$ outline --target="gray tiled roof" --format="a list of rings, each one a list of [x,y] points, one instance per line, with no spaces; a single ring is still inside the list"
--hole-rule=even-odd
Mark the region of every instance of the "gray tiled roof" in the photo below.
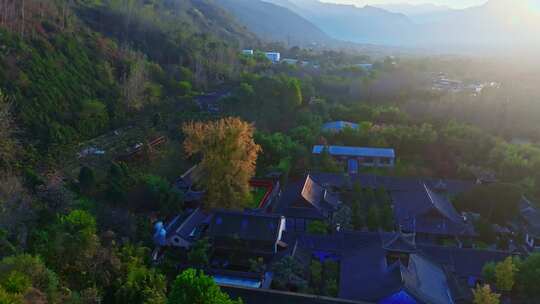
[[[328,191],[318,183],[309,175],[303,179],[289,182],[284,188],[280,198],[273,210],[275,213],[282,214],[289,218],[323,219],[326,218],[325,213],[335,210],[339,203],[338,195]]]
[[[320,185],[312,179],[310,175],[308,175],[305,180],[301,193],[302,198],[309,203],[319,210],[326,209],[337,209],[339,202],[337,195],[332,193]]]
[[[423,302],[433,304],[453,304],[452,297],[445,272],[440,266],[420,254],[411,254],[408,267],[401,266],[401,276],[403,280],[404,289],[409,293]]]
[[[382,242],[382,246],[385,250],[397,252],[413,253],[418,251],[416,246],[415,239],[415,234],[393,233],[389,233],[387,234],[381,234]]]
[[[402,191],[391,191],[391,195],[393,199],[396,219],[403,230],[414,232],[447,235],[474,235],[474,230],[471,224],[465,222],[447,198],[437,193],[428,187],[425,182],[420,185],[413,186],[409,189]],[[438,217],[434,217],[433,214],[438,214]]]
[[[465,248],[449,247],[422,244],[418,246],[421,251],[432,260],[447,267],[456,275],[460,277],[466,278],[470,276],[477,277],[482,277],[482,270],[484,265],[489,262],[498,262],[503,260],[507,257],[511,255],[509,252],[490,250],[469,249]]]
[[[455,195],[466,191],[472,187],[473,183],[468,181],[396,177],[361,174],[353,175],[346,179],[343,174],[327,173],[311,173],[308,178],[321,187],[345,187],[347,183],[359,182],[364,187],[378,188],[383,187],[390,192],[394,205],[394,213],[398,224],[406,231],[444,235],[475,235],[472,225],[464,222],[447,197],[433,190],[434,189],[444,190],[446,195]],[[274,212],[290,217],[312,219],[322,219],[326,217],[316,208],[293,208],[294,203],[305,200],[301,195],[306,179],[290,182],[284,189],[280,199],[274,208]],[[441,219],[433,219],[426,215],[433,210],[441,214]],[[444,189],[441,189],[441,184],[445,185]]]
[[[249,213],[237,211],[223,210],[217,210],[214,214],[208,231],[208,235],[213,238],[219,237],[230,238],[237,238],[241,240],[271,241],[276,242],[280,228],[280,222],[283,217],[279,215],[263,213]]]
[[[479,279],[482,275],[482,269],[485,263],[492,261],[498,262],[509,256],[509,253],[500,251],[468,249],[432,245],[416,244],[417,250],[411,254],[410,267],[404,268],[399,262],[392,265],[387,265],[386,257],[387,251],[384,247],[387,240],[398,240],[399,234],[391,233],[359,232],[341,232],[330,235],[320,236],[305,234],[297,236],[297,246],[308,253],[326,252],[335,254],[341,258],[339,297],[354,300],[360,300],[377,302],[401,290],[405,290],[423,303],[449,303],[449,295],[452,285],[456,283],[454,277],[466,280],[471,276]]]
[[[167,230],[171,238],[173,235],[177,235],[187,240],[190,238],[189,236],[193,230],[208,218],[208,215],[204,213],[201,209],[198,208],[189,214],[175,218],[167,227],[166,231]]]

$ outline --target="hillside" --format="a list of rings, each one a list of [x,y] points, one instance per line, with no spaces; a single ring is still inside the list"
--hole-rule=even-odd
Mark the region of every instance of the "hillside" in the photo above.
[[[161,102],[165,96],[173,100],[186,94],[191,89],[203,89],[235,77],[234,63],[238,49],[244,45],[257,45],[257,38],[234,21],[232,17],[212,1],[186,0],[148,1],[128,7],[119,1],[104,1],[97,5],[90,1],[63,2],[28,0],[24,2],[0,2],[5,10],[0,22],[0,88],[13,102],[15,116],[22,140],[29,151],[34,147],[52,154],[66,150],[64,145],[71,145],[127,123],[141,115],[146,115],[146,110]],[[38,157],[48,156],[46,152]]]
[[[285,7],[258,0],[219,0],[217,3],[232,13],[250,30],[254,32],[259,36],[268,40],[279,41],[287,43],[291,45],[299,45],[304,46],[316,44],[323,45],[332,43],[332,39],[311,22]]]

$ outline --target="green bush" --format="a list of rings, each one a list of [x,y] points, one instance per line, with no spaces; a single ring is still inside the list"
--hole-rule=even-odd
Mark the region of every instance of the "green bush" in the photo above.
[[[329,225],[326,223],[322,221],[312,221],[308,224],[307,231],[308,233],[313,234],[324,235],[328,234],[329,230]]]

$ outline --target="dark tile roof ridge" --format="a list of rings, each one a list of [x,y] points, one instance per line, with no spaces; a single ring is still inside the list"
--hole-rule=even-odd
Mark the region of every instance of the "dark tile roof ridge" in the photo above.
[[[177,222],[178,221],[180,220],[181,216],[182,215],[177,215],[173,220],[168,223],[167,224],[165,227],[166,230],[170,230],[170,228],[174,226]],[[179,229],[177,228],[175,229],[173,230],[176,231]],[[181,223],[180,227],[182,225]]]
[[[441,206],[441,202],[438,200],[446,200],[446,198],[439,197],[436,193],[434,193],[424,182],[423,184],[424,188],[431,204],[434,207],[445,216],[449,220],[455,223],[457,223],[457,218],[453,218],[459,215],[452,205],[448,201],[448,206]],[[444,207],[448,207],[453,209],[449,210],[448,210]]]
[[[236,215],[243,216],[252,216],[256,217],[273,218],[283,218],[284,216],[280,214],[274,213],[254,212],[250,211],[246,211],[229,209],[214,209],[212,213],[215,215],[218,214]]]
[[[181,231],[184,226],[187,225],[187,224],[197,213],[202,212],[200,208],[197,208],[185,219],[175,231],[176,232],[177,232]]]
[[[313,191],[326,191],[323,187],[312,178],[310,174],[307,174],[304,181],[301,192],[300,193],[301,196],[304,200],[318,209],[321,209],[320,203],[322,198],[318,197],[319,198],[313,197]],[[314,190],[314,186],[318,188]],[[326,193],[323,193],[323,197],[324,195]]]
[[[431,297],[431,295],[425,293],[420,291],[420,288],[415,287],[422,285],[417,271],[419,270],[416,267],[416,261],[415,259],[419,258],[430,264],[430,266],[438,268],[443,274],[448,285],[448,277],[444,268],[441,264],[435,261],[428,256],[420,252],[411,254],[410,258],[411,260],[408,267],[403,266],[399,269],[401,269],[402,277],[404,281],[403,284],[406,290],[414,296],[424,302],[428,303],[436,303],[436,300]],[[415,275],[414,279],[415,279],[416,286],[409,286],[404,278],[412,271],[410,267],[414,267]],[[449,292],[447,295],[449,301],[445,303],[452,303],[453,297]],[[426,302],[426,298],[430,300]]]
[[[381,235],[382,248],[386,250],[393,251],[403,252],[414,253],[418,251],[415,240],[415,236],[414,233],[408,233],[408,234],[400,232],[394,233],[386,233],[387,236],[383,235],[381,231],[380,237]]]
[[[432,196],[431,192],[427,186],[425,182],[422,182],[422,184],[426,192],[431,203],[434,207],[438,209],[438,207],[435,203]]]
[[[430,183],[443,182],[447,184],[450,183],[460,183],[473,184],[473,181],[464,179],[459,179],[436,177],[429,177],[407,176],[400,176],[382,175],[371,173],[359,173],[352,176],[359,177],[373,178],[375,179],[380,178],[384,178],[389,179],[393,181],[400,181],[417,182],[420,186],[424,183]],[[316,179],[318,175],[325,176],[337,176],[343,174],[338,174],[334,173],[318,171],[311,171],[310,174]]]
[[[465,252],[466,251],[473,252],[494,253],[507,254],[512,255],[512,253],[507,251],[494,249],[469,248],[453,247],[449,247],[440,245],[432,244],[419,244],[420,248],[431,248],[446,249],[453,252],[457,251],[461,251]]]

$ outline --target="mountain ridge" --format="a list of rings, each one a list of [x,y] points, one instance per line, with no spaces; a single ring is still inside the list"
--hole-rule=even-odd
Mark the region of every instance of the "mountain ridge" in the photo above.
[[[311,45],[323,45],[332,43],[334,39],[332,38],[314,24],[287,7],[282,5],[277,5],[268,1],[254,0],[220,0],[215,2],[233,15],[250,30],[257,34],[258,36],[267,40],[284,42],[290,45],[310,46]]]
[[[484,50],[490,48],[501,51],[508,49],[524,49],[528,47],[540,47],[540,40],[534,37],[540,35],[540,31],[534,33],[533,29],[540,29],[540,20],[527,6],[526,1],[515,4],[509,9],[507,0],[491,0],[481,5],[460,9],[443,10],[411,17],[401,13],[394,13],[376,6],[369,6],[359,7],[347,4],[324,3],[317,0],[266,0],[276,4],[286,6],[312,22],[331,36],[337,39],[359,43],[439,50],[446,50],[450,52]]]

